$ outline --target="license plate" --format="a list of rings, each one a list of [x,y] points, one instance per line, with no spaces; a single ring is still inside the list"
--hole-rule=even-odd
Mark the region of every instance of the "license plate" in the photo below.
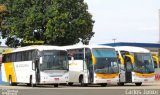
[[[144,81],[148,81],[148,79],[144,79]]]
[[[58,78],[54,78],[54,80],[58,81],[60,79]]]

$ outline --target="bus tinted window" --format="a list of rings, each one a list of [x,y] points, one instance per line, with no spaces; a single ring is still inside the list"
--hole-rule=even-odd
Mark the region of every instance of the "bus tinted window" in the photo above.
[[[7,62],[11,62],[11,54],[8,54],[6,57]]]
[[[68,55],[69,57],[74,57],[75,60],[82,60],[84,58],[83,47],[82,49],[78,49],[68,50]],[[72,58],[68,58],[70,59]]]
[[[28,51],[28,60],[32,60],[32,51]]]
[[[16,54],[14,52],[11,56],[11,61],[14,62],[16,61]]]
[[[21,61],[25,61],[25,52],[20,53],[22,54],[22,58]]]
[[[20,52],[19,52],[17,53],[16,54],[16,61],[21,61],[21,58],[22,56]]]

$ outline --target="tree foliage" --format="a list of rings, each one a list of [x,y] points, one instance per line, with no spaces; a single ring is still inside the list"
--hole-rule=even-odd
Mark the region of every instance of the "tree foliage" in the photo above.
[[[91,15],[88,11],[88,7],[86,3],[84,3],[84,0],[0,0],[0,3],[5,5],[7,8],[8,14],[5,18],[6,21],[5,24],[6,27],[1,30],[3,30],[2,34],[3,38],[7,38],[8,40],[6,44],[9,46],[15,46],[20,45],[24,46],[24,40],[43,40],[44,44],[55,45],[68,45],[75,44],[81,41],[84,44],[88,44],[90,39],[95,34],[92,30],[94,22]],[[17,41],[14,43],[13,39]],[[10,45],[11,43],[16,45]]]
[[[7,13],[7,10],[5,5],[1,4],[0,5],[0,40],[1,38],[1,30],[4,26],[4,17]],[[1,46],[1,41],[0,44]]]
[[[0,29],[3,25],[4,16],[6,15],[7,11],[6,6],[2,4],[0,4]]]

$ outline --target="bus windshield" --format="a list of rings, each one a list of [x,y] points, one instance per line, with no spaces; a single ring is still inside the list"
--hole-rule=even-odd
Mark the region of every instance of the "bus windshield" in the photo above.
[[[96,64],[94,66],[95,73],[104,74],[112,74],[117,73],[119,72],[117,58],[116,53],[114,49],[100,48],[95,48],[93,49],[92,49],[94,57],[95,55],[96,60]]]
[[[154,68],[151,54],[149,53],[135,53],[134,56],[135,58],[134,71],[140,73],[153,73],[154,72]]]
[[[66,51],[62,51],[61,49],[61,51],[57,50],[46,50],[48,51],[43,51],[42,57],[42,61],[43,59],[41,66],[40,64],[40,69],[41,71],[48,70],[68,70],[68,61],[67,52]]]

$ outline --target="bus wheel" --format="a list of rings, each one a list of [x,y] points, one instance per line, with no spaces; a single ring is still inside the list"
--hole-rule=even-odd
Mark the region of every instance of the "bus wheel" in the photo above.
[[[124,86],[124,83],[120,82],[116,84],[118,84],[118,86]]]
[[[54,87],[58,87],[58,84],[54,84]]]
[[[105,83],[101,84],[102,87],[106,87],[107,85],[107,83]]]
[[[82,86],[84,87],[88,85],[84,83],[83,75],[82,77],[81,75],[79,80],[81,85]]]
[[[37,85],[33,83],[32,76],[30,76],[30,82],[29,86],[34,87]]]
[[[69,82],[68,85],[71,86],[74,84],[71,82]]]
[[[141,86],[143,84],[141,83],[135,83],[136,86]]]
[[[9,76],[9,85],[12,86],[16,86],[17,84],[18,83],[13,83],[12,81],[12,77],[10,76]]]
[[[9,76],[9,85],[12,86],[13,86],[12,78],[13,77]]]

